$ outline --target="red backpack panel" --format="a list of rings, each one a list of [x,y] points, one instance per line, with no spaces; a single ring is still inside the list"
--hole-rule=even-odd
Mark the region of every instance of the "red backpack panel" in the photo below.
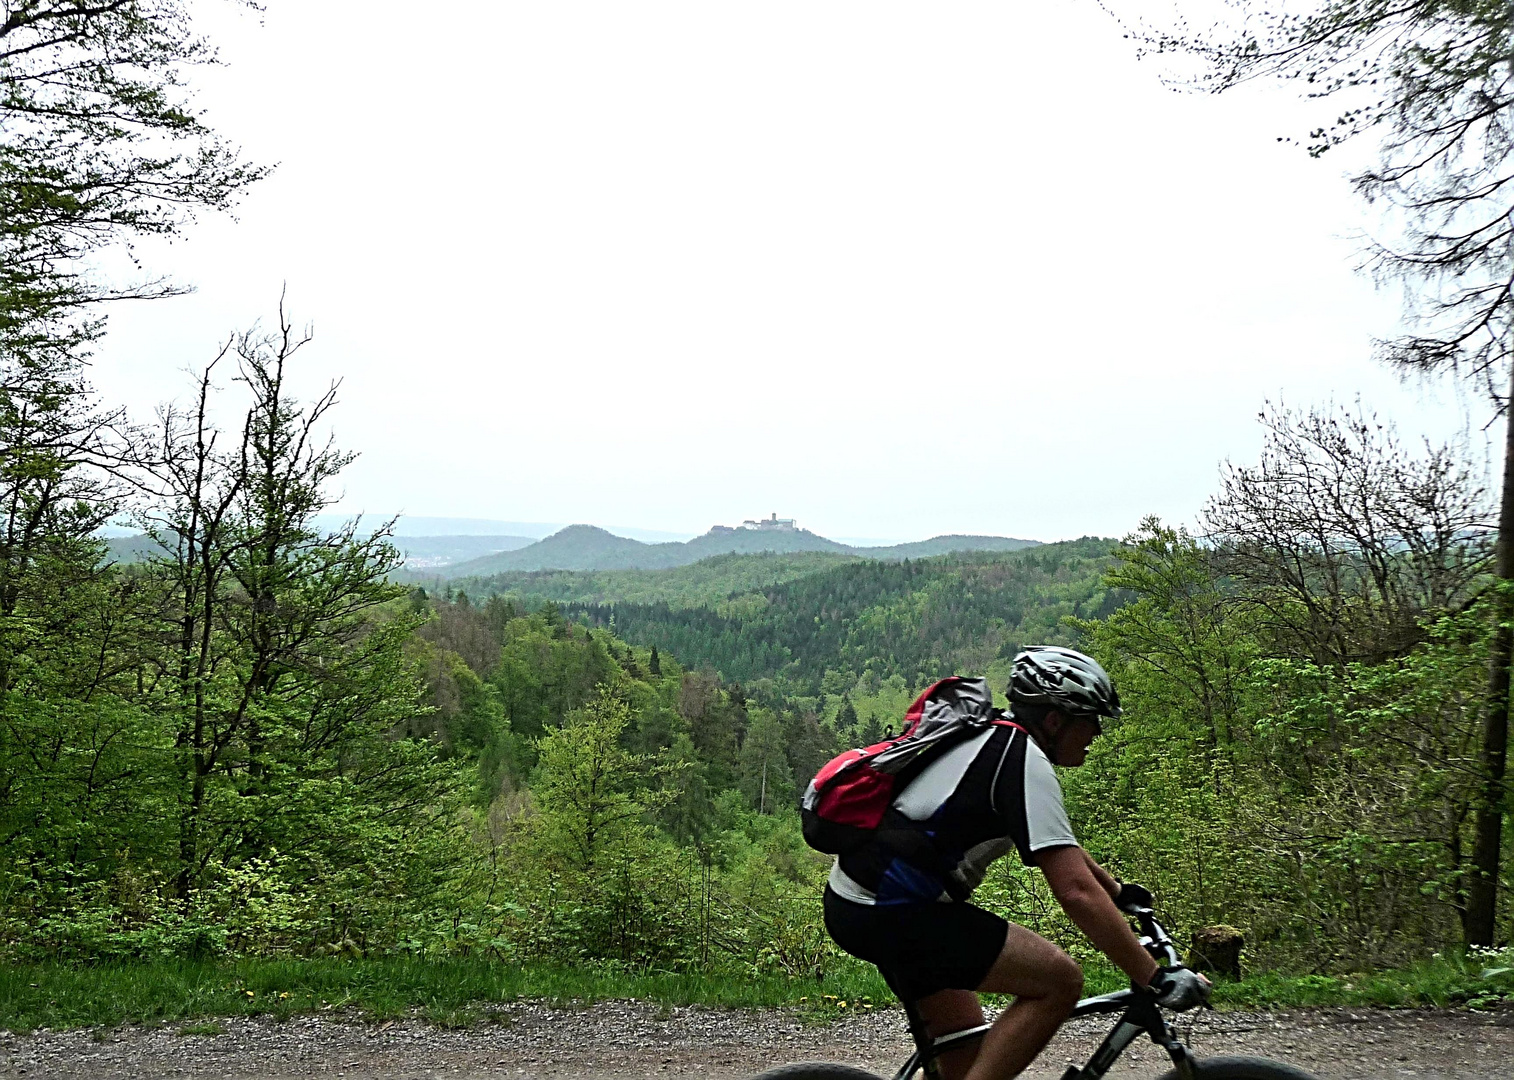
[[[987,679],[952,676],[933,684],[918,697],[906,713],[904,730],[899,736],[865,748],[848,750],[825,763],[807,787],[800,803],[802,831],[807,844],[819,851],[838,854],[854,850],[870,840],[899,792],[943,752],[994,723],[1011,724],[993,704]]]

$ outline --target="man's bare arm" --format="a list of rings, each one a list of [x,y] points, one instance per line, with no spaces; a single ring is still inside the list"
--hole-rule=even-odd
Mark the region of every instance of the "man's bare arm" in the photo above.
[[[1090,870],[1098,882],[1112,898],[1117,898],[1120,890],[1120,883],[1106,870],[1084,849],[1078,848],[1082,852]]]
[[[1095,873],[1096,864],[1076,845],[1039,850],[1034,855],[1061,907],[1092,942],[1136,983],[1146,985],[1156,974],[1159,967],[1141,945],[1123,916],[1115,906],[1110,890]]]

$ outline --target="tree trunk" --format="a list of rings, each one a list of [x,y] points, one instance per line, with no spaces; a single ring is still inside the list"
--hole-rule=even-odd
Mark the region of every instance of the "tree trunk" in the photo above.
[[[1464,934],[1465,944],[1491,946],[1495,938],[1498,885],[1503,825],[1510,688],[1511,652],[1514,648],[1514,629],[1509,625],[1514,618],[1514,376],[1511,376],[1511,392],[1505,406],[1506,443],[1495,570],[1501,589],[1494,608],[1498,620],[1489,661],[1489,682],[1482,735],[1481,756],[1482,783],[1475,818],[1471,876],[1468,884]]]

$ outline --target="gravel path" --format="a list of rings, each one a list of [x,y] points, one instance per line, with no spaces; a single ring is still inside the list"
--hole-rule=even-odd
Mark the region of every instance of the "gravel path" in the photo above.
[[[375,1025],[329,1017],[223,1020],[216,1035],[183,1034],[184,1025],[0,1036],[0,1077],[130,1077],[389,1080],[489,1077],[625,1080],[634,1077],[744,1078],[775,1064],[798,1060],[844,1060],[889,1076],[909,1051],[900,1011],[891,1009],[820,1024],[787,1010],[665,1009],[639,1002],[609,1002],[579,1009],[524,1003],[499,1008],[490,1021],[468,1030],[441,1030],[414,1019]],[[1198,1054],[1243,1053],[1279,1058],[1309,1070],[1325,1080],[1514,1080],[1514,1012],[1391,1011],[1330,1009],[1272,1013],[1208,1013],[1184,1019],[1180,1032]],[[1069,1061],[1083,1061],[1108,1029],[1111,1018],[1092,1018],[1071,1023],[1025,1075],[1040,1080],[1056,1080]],[[1110,1077],[1131,1080],[1155,1076],[1166,1068],[1165,1053],[1141,1040],[1117,1065]]]

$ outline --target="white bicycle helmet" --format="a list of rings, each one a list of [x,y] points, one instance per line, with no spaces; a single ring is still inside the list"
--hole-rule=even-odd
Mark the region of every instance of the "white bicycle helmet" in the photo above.
[[[1119,697],[1107,673],[1094,659],[1077,651],[1055,646],[1031,646],[1015,656],[1007,694],[1011,702],[1049,707],[1074,716],[1104,716],[1113,718],[1121,716]]]

